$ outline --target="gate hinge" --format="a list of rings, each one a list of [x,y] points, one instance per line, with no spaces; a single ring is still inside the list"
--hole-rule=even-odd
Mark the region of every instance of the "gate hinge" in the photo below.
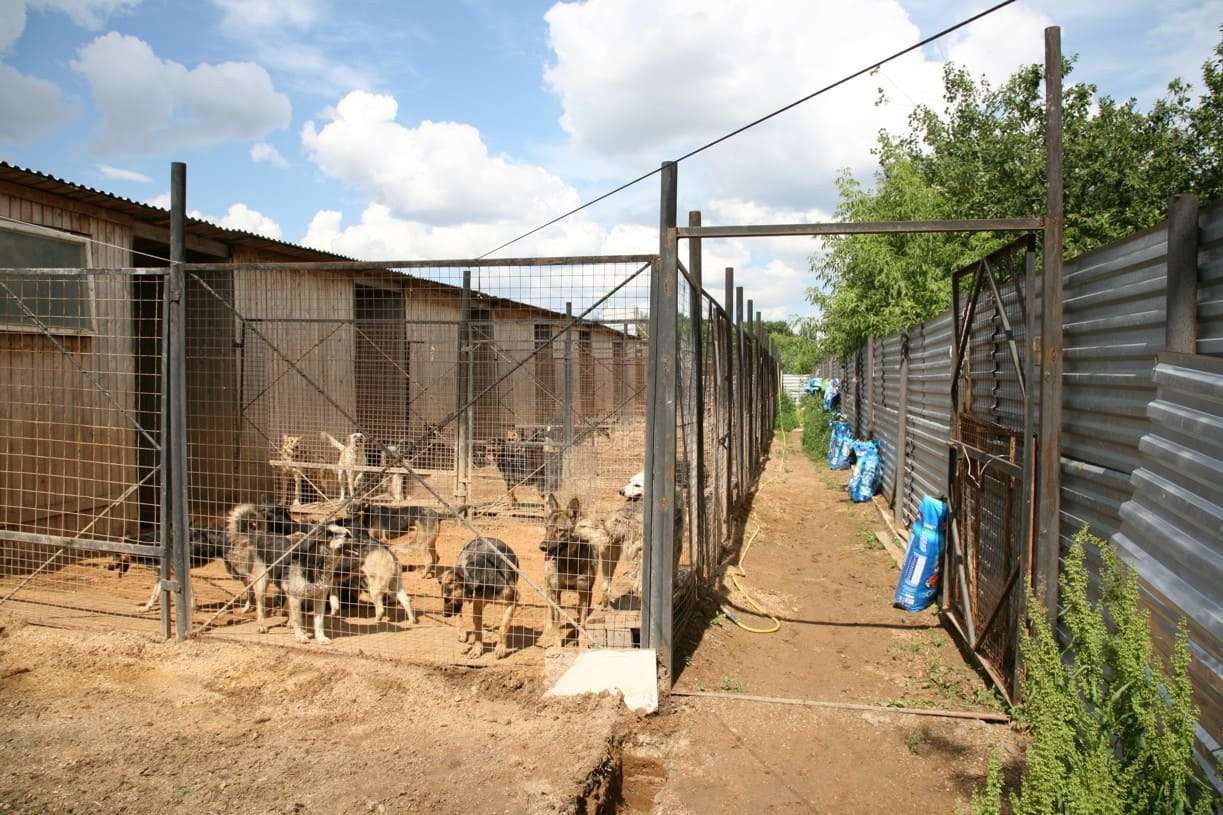
[[[180,584],[177,580],[171,579],[161,579],[159,582],[159,588],[163,591],[177,594],[181,589]]]

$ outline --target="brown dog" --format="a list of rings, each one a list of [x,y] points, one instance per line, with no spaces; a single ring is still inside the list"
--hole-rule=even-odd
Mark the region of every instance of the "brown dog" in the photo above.
[[[467,542],[459,553],[454,567],[442,570],[438,577],[441,590],[444,617],[459,616],[459,642],[468,642],[468,632],[463,628],[462,609],[465,600],[471,600],[474,642],[466,655],[478,658],[483,652],[483,635],[482,618],[484,605],[488,602],[501,602],[507,605],[499,624],[499,639],[494,651],[495,659],[504,658],[508,652],[508,629],[518,601],[517,583],[519,571],[517,556],[509,546],[499,539],[480,537]]]
[[[563,510],[553,493],[546,497],[545,535],[539,546],[545,556],[545,587],[549,598],[548,621],[539,643],[546,648],[554,637],[559,639],[559,610],[562,591],[575,591],[578,596],[578,611],[579,641],[585,640],[582,631],[589,614],[596,567],[596,548],[575,533],[581,511],[580,500],[575,496]]]

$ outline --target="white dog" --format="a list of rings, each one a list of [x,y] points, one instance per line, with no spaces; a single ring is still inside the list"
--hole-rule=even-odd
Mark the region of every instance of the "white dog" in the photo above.
[[[358,487],[363,477],[363,473],[358,472],[355,468],[364,463],[363,448],[364,435],[358,431],[349,435],[347,444],[343,444],[328,433],[324,432],[320,435],[340,452],[334,472],[339,483],[339,495],[338,500],[342,502],[348,497],[355,496]]]

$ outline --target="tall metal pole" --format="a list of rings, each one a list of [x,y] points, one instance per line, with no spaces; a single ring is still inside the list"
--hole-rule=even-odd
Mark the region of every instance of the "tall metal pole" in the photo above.
[[[571,463],[575,441],[575,421],[574,386],[572,348],[572,302],[566,302],[566,326],[563,344],[563,427],[564,461],[565,475],[567,479],[572,469]]]
[[[688,503],[693,543],[693,564],[702,577],[717,565],[707,562],[717,557],[706,558],[707,534],[705,527],[705,504],[704,499],[705,465],[703,452],[705,448],[705,431],[704,427],[705,407],[704,377],[703,280],[701,248],[701,239],[694,238],[688,240],[689,256],[688,270],[691,278],[689,307],[693,340],[694,378],[694,436],[693,455],[689,455],[689,499]],[[689,211],[688,226],[701,226],[701,213],[697,210]]]
[[[1058,611],[1058,567],[1060,551],[1060,468],[1062,413],[1063,331],[1063,287],[1062,258],[1064,238],[1064,214],[1062,160],[1062,57],[1060,27],[1045,28],[1045,85],[1047,208],[1044,235],[1044,263],[1042,309],[1042,336],[1040,342],[1041,376],[1039,525],[1036,590],[1044,604],[1046,616],[1051,626],[1056,626]]]
[[[738,451],[739,467],[738,498],[741,502],[747,493],[751,476],[751,465],[747,449],[747,401],[748,397],[747,382],[747,345],[744,335],[744,288],[738,285],[735,290],[735,330],[737,387],[736,386],[737,428],[736,442]]]
[[[190,582],[188,548],[189,534],[187,468],[185,347],[185,312],[186,296],[184,275],[181,265],[186,261],[185,240],[186,210],[186,164],[174,161],[171,165],[170,252],[171,267],[167,297],[169,314],[168,341],[169,371],[170,377],[165,396],[169,401],[169,421],[168,435],[163,431],[163,466],[170,466],[170,491],[169,504],[172,528],[173,565],[179,588],[175,596],[175,637],[181,641],[189,636],[191,624]]]
[[[651,279],[650,348],[651,361],[647,393],[647,459],[645,471],[645,527],[643,560],[650,565],[643,573],[643,640],[646,647],[654,649],[661,666],[660,684],[668,690],[673,676],[672,657],[674,561],[673,555],[676,542],[674,532],[675,507],[677,386],[678,240],[675,232],[677,213],[677,163],[664,161],[660,177],[660,255],[658,267]]]
[[[471,301],[471,270],[464,270],[460,312],[457,330],[457,346],[456,409],[459,417],[456,423],[455,494],[464,504],[469,493],[471,462],[469,454],[472,425],[470,420],[473,407],[470,402],[474,392],[473,349],[471,348],[473,333],[470,329]]]
[[[727,460],[727,493],[726,497],[728,532],[728,543],[732,535],[729,526],[731,514],[730,510],[735,504],[735,472],[739,458],[735,441],[738,424],[735,409],[738,388],[735,382],[735,372],[738,361],[738,354],[733,342],[734,332],[733,322],[734,316],[734,267],[726,267],[724,283],[724,304],[727,317],[725,322],[724,341],[726,368],[725,395],[727,408],[726,434]]]

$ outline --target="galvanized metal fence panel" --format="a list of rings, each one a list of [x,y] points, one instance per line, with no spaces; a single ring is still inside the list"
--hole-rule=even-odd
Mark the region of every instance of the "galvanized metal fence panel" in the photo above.
[[[950,386],[952,375],[951,340],[953,329],[951,312],[949,311],[909,331],[910,353],[906,464],[903,501],[903,518],[906,524],[915,519],[922,495],[930,495],[937,498],[947,494],[951,403]]]
[[[1199,219],[1198,294],[1198,326],[1197,353],[1207,355],[1223,355],[1223,206],[1218,206],[1203,214]]]
[[[1112,538],[1138,572],[1162,653],[1169,654],[1179,618],[1188,618],[1192,659],[1190,670],[1200,715],[1198,737],[1204,765],[1211,769],[1223,730],[1223,566],[1223,359],[1164,353],[1153,371],[1158,395],[1146,408],[1152,429],[1139,440],[1140,462],[1130,478],[1134,496],[1120,506],[1121,530]]]
[[[878,395],[878,401],[876,405],[874,430],[876,439],[879,443],[881,460],[881,493],[890,500],[894,493],[896,478],[897,447],[899,440],[899,413],[901,338],[896,335],[878,341],[878,353],[875,370],[875,385]]]

